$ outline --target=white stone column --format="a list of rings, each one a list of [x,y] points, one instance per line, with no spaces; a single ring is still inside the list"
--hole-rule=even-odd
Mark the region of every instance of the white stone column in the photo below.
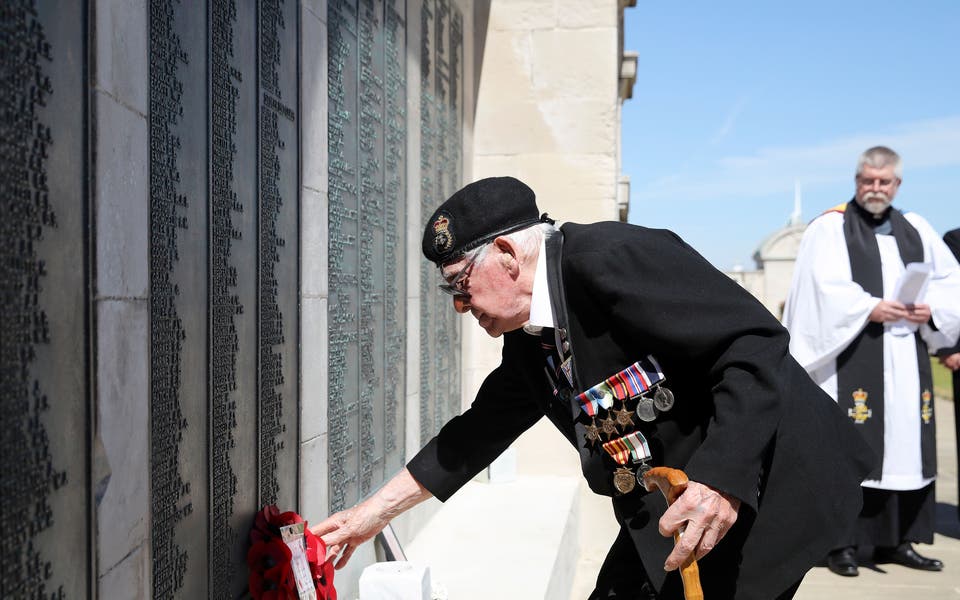
[[[326,0],[311,0],[301,3],[301,158],[302,180],[300,216],[301,220],[301,415],[300,448],[301,463],[300,512],[306,518],[314,522],[327,515],[329,499],[327,457],[328,453],[328,370],[327,366],[328,346],[327,326],[328,304],[328,135],[327,4]]]
[[[91,130],[95,152],[92,166],[95,252],[95,373],[96,430],[105,452],[95,462],[94,473],[110,471],[110,481],[97,507],[96,554],[99,598],[149,598],[152,587],[150,532],[150,319],[149,236],[148,23],[146,4],[131,0],[95,0],[93,4],[94,37],[91,41],[93,82]]]
[[[421,215],[420,135],[421,103],[421,2],[410,0],[407,4],[406,30],[407,34],[406,120],[407,136],[406,177],[406,212],[407,216],[406,231],[406,338],[405,462],[413,457],[420,448],[420,350],[420,280],[422,221],[427,216]]]

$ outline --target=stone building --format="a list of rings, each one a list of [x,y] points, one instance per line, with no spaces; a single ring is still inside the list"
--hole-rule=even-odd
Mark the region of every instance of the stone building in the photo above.
[[[246,589],[245,541],[254,511],[271,502],[315,520],[365,497],[386,480],[471,396],[498,347],[454,313],[419,251],[422,216],[464,183],[489,175],[513,174],[532,184],[544,210],[565,221],[624,218],[629,184],[620,171],[620,103],[631,94],[637,59],[622,48],[624,0],[219,0],[83,1],[13,0],[0,13],[2,129],[0,195],[0,349],[4,560],[0,597],[200,598],[240,597]],[[343,598],[355,598],[358,571],[377,558],[370,543],[337,578]],[[398,536],[412,541],[439,508],[434,503],[397,524]],[[533,470],[553,468],[520,451],[517,463]]]
[[[806,228],[806,224],[791,224],[774,232],[762,241],[753,256],[756,268],[752,270],[734,269],[726,273],[763,303],[777,318],[781,318],[785,301],[790,288],[795,263],[802,235]]]
[[[806,225],[802,220],[802,199],[800,182],[795,182],[794,207],[786,226],[777,230],[766,237],[760,244],[753,256],[756,268],[752,270],[745,270],[740,266],[726,273],[765,305],[778,319],[782,318],[784,306],[791,284],[794,267],[800,244]]]

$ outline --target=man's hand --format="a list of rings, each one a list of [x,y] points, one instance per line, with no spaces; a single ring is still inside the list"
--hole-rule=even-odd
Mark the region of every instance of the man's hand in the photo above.
[[[905,304],[892,300],[881,300],[874,308],[868,317],[870,321],[879,323],[890,322],[905,320],[912,323],[921,324],[926,323],[931,317],[931,311],[929,305],[925,304]]]
[[[327,547],[327,561],[340,554],[334,568],[339,569],[346,565],[356,548],[376,535],[395,517],[418,503],[431,497],[430,492],[416,481],[405,467],[371,497],[356,506],[334,514],[318,524],[311,527],[311,531],[322,538]]]
[[[952,371],[960,370],[960,352],[959,352],[939,357],[939,362]]]
[[[385,507],[374,501],[374,497],[351,508],[334,514],[322,522],[310,528],[313,533],[321,537],[327,546],[327,555],[329,559],[340,554],[334,568],[339,569],[346,565],[358,545],[369,540],[382,530],[389,522],[386,513]]]
[[[735,523],[740,505],[740,500],[703,484],[690,481],[687,488],[667,510],[659,521],[659,530],[662,535],[670,537],[685,525],[685,530],[663,566],[666,571],[677,569],[692,552],[697,560],[710,552]]]

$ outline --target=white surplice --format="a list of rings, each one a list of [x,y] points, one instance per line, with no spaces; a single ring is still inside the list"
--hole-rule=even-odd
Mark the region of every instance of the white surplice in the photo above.
[[[815,219],[806,230],[801,242],[783,320],[791,335],[790,351],[820,387],[837,400],[837,357],[867,325],[869,315],[881,298],[873,297],[853,280],[843,228],[843,212],[828,212]],[[920,389],[916,347],[912,332],[897,336],[888,323],[884,325],[884,452],[881,480],[866,480],[863,486],[891,490],[909,490],[922,488],[934,479],[922,477],[919,403]],[[930,352],[956,343],[960,330],[960,266],[940,237],[924,219],[914,213],[905,213],[905,218],[920,234],[924,250],[924,261],[932,264],[932,275],[922,302],[930,305],[936,330],[925,324],[918,328]],[[892,298],[897,280],[905,269],[893,235],[876,235],[882,264],[884,299]]]

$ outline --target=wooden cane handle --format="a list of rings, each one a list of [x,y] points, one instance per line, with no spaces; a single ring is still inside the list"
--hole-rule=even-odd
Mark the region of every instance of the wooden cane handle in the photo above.
[[[652,491],[656,488],[661,491],[669,506],[685,491],[689,481],[686,475],[682,470],[665,467],[655,467],[643,474],[643,482],[647,491]],[[683,584],[685,600],[700,600],[704,598],[699,576],[699,568],[692,553],[685,559],[680,568],[680,572]],[[675,544],[679,542],[682,530],[674,534]]]

